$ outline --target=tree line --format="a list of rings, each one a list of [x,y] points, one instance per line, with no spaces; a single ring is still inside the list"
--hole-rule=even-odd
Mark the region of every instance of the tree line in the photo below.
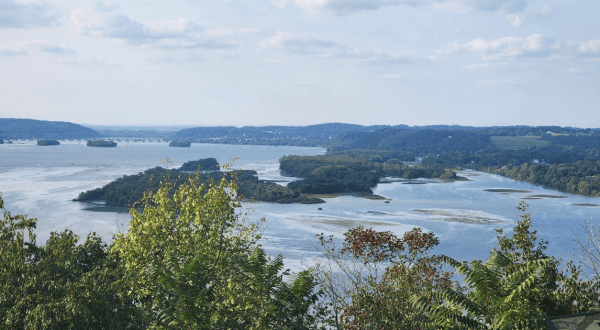
[[[521,181],[524,181],[569,193],[600,197],[600,161],[593,162],[589,161],[579,161],[575,163],[550,164],[530,164],[526,163],[519,166],[504,166],[500,168],[486,167],[480,167],[479,169],[493,174],[497,174]]]

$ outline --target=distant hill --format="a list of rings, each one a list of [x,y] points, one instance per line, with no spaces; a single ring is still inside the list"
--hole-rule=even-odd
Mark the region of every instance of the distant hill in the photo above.
[[[329,147],[329,151],[336,151],[358,149],[391,150],[401,150],[413,152],[418,155],[434,153],[442,151],[452,152],[457,150],[469,152],[474,152],[489,147],[491,143],[490,135],[485,133],[468,130],[428,129],[413,130],[397,129],[384,129],[373,132],[346,132],[339,135],[334,139]]]
[[[479,150],[490,143],[490,136],[540,136],[549,134],[572,135],[591,134],[596,130],[566,127],[550,126],[505,126],[479,127],[452,125],[439,125],[417,126],[398,125],[394,126],[384,125],[365,126],[352,124],[336,123],[323,124],[304,126],[247,126],[239,128],[232,126],[205,127],[185,128],[173,134],[170,138],[174,140],[204,143],[310,146],[331,147],[338,150],[359,149],[380,149],[384,150],[397,149],[409,144],[417,151],[426,152],[434,144],[440,148],[460,149],[464,150],[466,145],[476,144],[467,148],[472,151]],[[451,140],[447,139],[452,134],[459,139]]]
[[[337,135],[330,143],[328,147],[329,151],[339,151],[360,149],[375,150],[401,150],[411,152],[419,156],[442,152],[451,152],[458,151],[470,153],[474,153],[487,148],[509,150],[517,150],[531,148],[547,148],[553,145],[559,145],[583,148],[597,148],[600,135],[596,130],[553,126],[538,126],[475,127],[438,125],[404,128],[386,128],[371,132],[349,131]]]
[[[381,125],[367,126],[339,123],[322,124],[305,126],[247,126],[239,128],[231,126],[207,127],[200,127],[183,129],[173,135],[173,139],[185,140],[194,142],[207,143],[244,144],[275,145],[316,146],[328,146],[331,139],[335,138],[338,134],[349,131],[358,132],[370,132],[391,126]],[[408,126],[401,126],[408,128]]]
[[[80,139],[97,138],[103,136],[95,130],[76,124],[67,122],[47,121],[27,119],[0,118],[0,136],[5,139],[53,139],[57,140],[68,139]]]

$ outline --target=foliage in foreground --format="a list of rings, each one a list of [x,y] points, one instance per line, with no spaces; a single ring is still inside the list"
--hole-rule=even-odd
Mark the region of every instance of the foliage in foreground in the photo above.
[[[257,241],[260,237],[256,223],[248,223],[243,215],[239,213],[240,203],[235,194],[235,180],[229,181],[225,179],[199,184],[197,175],[180,186],[173,196],[170,192],[171,184],[163,184],[155,194],[147,194],[139,203],[140,210],[133,209],[128,232],[116,234],[112,246],[106,246],[97,235],[91,234],[83,244],[78,245],[78,237],[68,230],[52,234],[46,245],[38,246],[33,232],[36,221],[23,215],[13,216],[6,210],[2,222],[0,244],[0,329],[128,329],[143,328],[168,329],[319,329],[313,307],[319,296],[310,269],[294,274],[283,270],[283,260],[280,256],[273,258],[267,257]]]
[[[78,244],[78,237],[69,230],[58,233],[54,231],[44,246],[37,245],[34,231],[37,220],[23,215],[14,216],[4,209],[0,235],[0,329],[131,329],[144,328],[140,312],[133,302],[121,280],[124,274],[117,259],[107,253],[106,246],[97,234],[90,234],[82,244]],[[0,198],[0,208],[4,207]]]
[[[521,220],[516,222],[511,237],[498,230],[498,244],[487,261],[457,261],[449,257],[433,255],[432,249],[440,243],[436,236],[416,228],[399,238],[393,234],[360,227],[348,230],[342,245],[338,247],[332,237],[317,236],[325,254],[315,268],[292,274],[283,269],[283,258],[266,256],[259,243],[258,223],[250,223],[240,211],[240,202],[236,195],[235,176],[200,183],[198,176],[192,176],[172,193],[173,183],[162,184],[156,192],[148,194],[132,210],[128,233],[117,234],[109,247],[96,234],[90,234],[82,244],[78,244],[78,237],[69,230],[52,233],[45,245],[38,245],[34,231],[37,220],[4,211],[0,229],[0,329],[357,329],[544,329],[544,317],[599,310],[600,282],[597,276],[584,281],[581,269],[570,262],[560,271],[558,261],[545,254],[547,242],[538,239],[536,231],[531,230],[531,220],[524,203],[520,204]],[[454,279],[448,266],[459,276]]]
[[[337,329],[547,329],[543,321],[546,317],[600,310],[600,282],[597,276],[589,280],[581,279],[581,269],[569,261],[565,269],[559,269],[559,262],[545,254],[547,242],[538,239],[537,232],[531,229],[531,217],[526,211],[527,206],[523,201],[518,208],[522,211],[521,220],[516,222],[512,236],[505,236],[502,230],[498,230],[498,247],[491,251],[489,260],[458,261],[446,256],[434,256],[429,254],[429,249],[437,244],[437,237],[413,230],[400,239],[389,233],[380,233],[360,228],[349,231],[340,251],[336,251],[332,240],[326,241],[324,252],[328,261],[332,261],[341,272],[333,276],[328,265],[317,267],[316,276],[325,287],[325,297],[330,299],[333,311],[339,312]],[[443,264],[450,266],[462,281],[451,283],[448,271],[444,271]],[[356,279],[363,279],[351,290],[339,290],[346,283],[357,283]],[[386,268],[381,277],[371,270]],[[387,242],[394,242],[394,253],[390,253]],[[332,285],[333,281],[343,284]],[[406,245],[408,252],[402,252]]]
[[[291,283],[284,282],[283,262],[281,256],[273,259],[266,256],[257,241],[260,237],[256,223],[248,223],[243,215],[239,215],[240,201],[234,196],[237,187],[234,182],[225,179],[199,184],[197,177],[185,183],[171,196],[169,184],[162,185],[155,194],[147,195],[140,201],[141,211],[132,208],[128,233],[116,235],[111,251],[121,257],[126,274],[126,278],[151,325],[158,328],[265,329],[305,329],[315,322],[308,312],[310,307],[316,300],[315,284],[309,271],[300,272]]]

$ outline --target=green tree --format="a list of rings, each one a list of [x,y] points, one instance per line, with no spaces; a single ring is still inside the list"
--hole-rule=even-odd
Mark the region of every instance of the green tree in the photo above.
[[[522,201],[517,208],[522,212],[520,221],[516,221],[511,237],[504,235],[503,230],[498,228],[498,247],[490,252],[490,258],[485,262],[478,260],[467,262],[460,262],[442,255],[443,260],[463,276],[465,289],[447,287],[423,296],[412,296],[411,300],[414,306],[427,314],[430,319],[424,319],[418,323],[431,328],[482,329],[546,329],[543,321],[545,317],[579,313],[598,309],[598,299],[600,295],[600,285],[598,277],[588,280],[581,279],[581,268],[568,261],[565,269],[559,270],[559,261],[546,255],[547,242],[538,238],[537,231],[531,229],[531,217],[527,210],[527,204]]]
[[[78,238],[72,231],[53,232],[44,246],[37,246],[34,231],[37,221],[24,215],[13,216],[6,209],[1,223],[0,244],[0,329],[131,329],[144,328],[138,309],[128,295],[121,279],[123,274],[117,260],[110,258],[106,251],[106,246],[96,234],[90,234],[83,244],[78,244]],[[4,207],[0,197],[0,208]]]
[[[116,236],[111,251],[121,258],[126,270],[127,278],[140,305],[144,310],[153,329],[303,329],[316,321],[309,313],[318,296],[310,272],[304,272],[297,275],[293,283],[286,283],[283,277],[287,272],[281,272],[283,265],[281,258],[269,259],[257,243],[260,236],[257,223],[248,222],[244,214],[239,213],[240,203],[235,194],[237,187],[235,180],[223,179],[200,184],[196,175],[177,189],[174,194],[169,194],[172,184],[165,183],[154,193],[146,195],[130,213],[132,217],[127,234],[121,233]]]
[[[515,264],[500,252],[496,252],[485,262],[478,260],[468,262],[460,262],[442,255],[443,260],[450,265],[460,274],[464,276],[464,280],[467,290],[466,294],[459,290],[448,287],[443,290],[431,292],[422,296],[413,295],[410,300],[416,308],[428,314],[428,318],[418,322],[430,328],[449,329],[507,329],[520,328],[539,325],[544,313],[528,302],[528,295],[536,294],[539,290],[534,284],[542,271],[553,260],[549,259],[533,260],[523,264]]]

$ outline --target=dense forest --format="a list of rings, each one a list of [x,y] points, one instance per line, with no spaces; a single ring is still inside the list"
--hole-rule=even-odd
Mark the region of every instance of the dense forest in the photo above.
[[[228,180],[235,180],[238,186],[237,193],[245,199],[250,200],[283,203],[302,203],[306,204],[323,203],[322,199],[306,195],[269,181],[258,180],[256,171],[246,170],[227,172],[218,171],[219,165],[213,157],[196,161],[188,162],[178,169],[169,169],[158,167],[133,175],[126,175],[113,181],[102,187],[80,193],[74,201],[104,201],[106,206],[119,207],[131,207],[137,201],[142,199],[145,193],[155,193],[159,188],[161,183],[168,182],[172,183],[171,194],[192,177],[196,177],[199,182],[207,184],[212,181],[224,178]],[[203,169],[215,169],[212,171],[206,172],[188,173],[192,171],[198,171],[199,166]]]
[[[362,154],[371,161],[382,163],[386,162],[387,154],[379,159],[381,152],[404,152],[407,156],[411,154],[422,158],[421,168],[439,167],[451,169],[459,167],[480,170],[538,184],[564,192],[595,196],[599,190],[595,162],[600,161],[600,130],[551,127],[541,127],[537,128],[524,126],[520,127],[475,128],[468,130],[431,129],[429,130],[385,129],[372,132],[348,132],[340,134],[329,146],[327,155]],[[388,171],[386,175],[399,176]]]
[[[60,142],[57,140],[43,139],[39,139],[41,140],[37,140],[37,145],[40,146],[45,146],[60,145]]]
[[[569,193],[600,197],[600,161],[593,162],[589,161],[579,161],[575,163],[547,164],[530,164],[526,163],[520,166],[504,166],[500,168],[490,167],[480,167],[479,170],[501,175],[514,179],[544,186],[550,188]]]
[[[350,228],[342,238],[317,234],[315,241],[320,253],[319,263],[295,274],[285,270],[283,256],[268,257],[263,249],[259,223],[249,221],[239,212],[240,201],[234,193],[238,188],[235,180],[221,179],[204,183],[192,175],[173,192],[174,182],[165,182],[153,193],[146,195],[131,212],[128,232],[118,232],[109,245],[92,232],[82,243],[72,231],[53,232],[44,245],[36,242],[36,220],[6,211],[0,197],[0,209],[4,210],[0,228],[0,323],[6,329],[320,329],[521,329],[546,330],[545,318],[600,310],[600,265],[593,250],[583,265],[557,260],[545,253],[548,242],[538,239],[524,201],[517,207],[523,213],[508,236],[498,228],[497,246],[490,251],[488,260],[458,261],[449,256],[433,254],[432,249],[442,243],[435,234],[415,228],[398,237],[392,233],[360,227]],[[597,238],[590,231],[582,246],[600,246]]]
[[[361,152],[357,152],[352,155],[340,154],[313,156],[285,156],[279,159],[282,174],[303,178],[299,180],[288,183],[288,188],[304,193],[314,194],[359,193],[373,194],[371,188],[375,187],[383,177],[395,177],[407,179],[428,178],[434,178],[444,180],[465,180],[464,178],[458,177],[454,171],[437,164],[409,166],[403,164],[398,158],[386,158],[394,155],[391,154],[378,155],[374,153],[367,157],[363,157]]]
[[[46,121],[26,119],[0,118],[0,135],[5,139],[55,139],[59,140],[68,139],[80,139],[97,138],[102,136],[100,133],[94,130],[77,124],[66,122]]]
[[[101,140],[88,140],[87,142],[87,146],[92,147],[116,147],[117,145],[117,143],[113,141]]]

